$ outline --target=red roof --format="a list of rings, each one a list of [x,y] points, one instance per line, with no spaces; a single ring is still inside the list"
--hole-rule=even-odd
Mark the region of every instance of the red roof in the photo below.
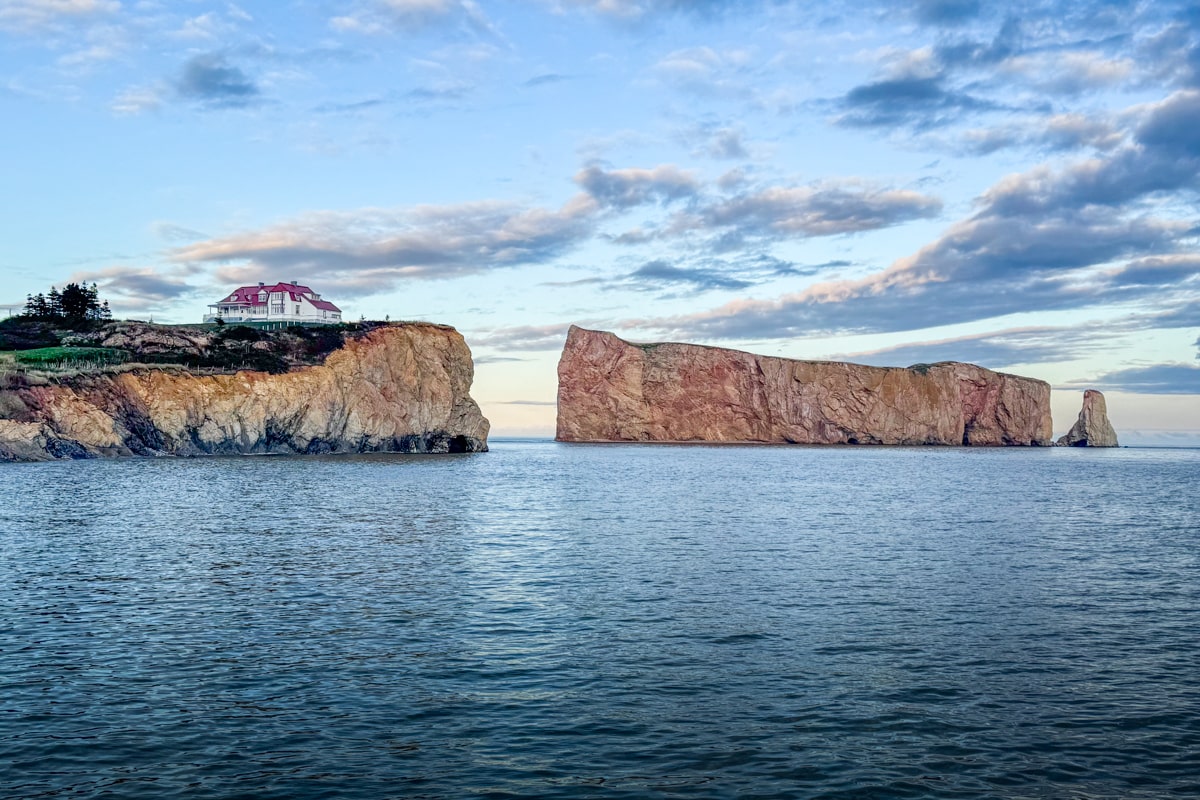
[[[255,306],[266,306],[268,298],[259,299],[260,293],[272,293],[287,292],[292,302],[298,302],[302,296],[317,309],[328,311],[341,312],[340,308],[329,301],[314,299],[315,294],[311,288],[302,285],[290,283],[280,283],[273,285],[256,285],[239,287],[220,303],[237,303]]]

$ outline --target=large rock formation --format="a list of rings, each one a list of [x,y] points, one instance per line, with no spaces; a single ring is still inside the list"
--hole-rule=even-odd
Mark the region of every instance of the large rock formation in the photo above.
[[[790,360],[692,344],[631,344],[609,333],[571,327],[559,365],[557,439],[572,442],[648,441],[930,445],[1051,445],[1050,385],[1042,381],[995,372],[973,365],[951,362],[905,368],[879,368],[846,363]]]
[[[1119,447],[1116,433],[1107,417],[1106,402],[1102,392],[1095,390],[1085,390],[1082,408],[1076,422],[1067,434],[1059,438],[1057,442],[1058,446],[1104,447]]]
[[[489,425],[468,393],[473,377],[473,360],[462,336],[451,327],[422,323],[406,323],[376,328],[347,339],[318,365],[296,367],[280,374],[244,370],[223,374],[199,375],[179,367],[96,369],[65,377],[12,373],[0,379],[0,460],[37,460],[100,456],[363,452],[469,452],[486,450]]]

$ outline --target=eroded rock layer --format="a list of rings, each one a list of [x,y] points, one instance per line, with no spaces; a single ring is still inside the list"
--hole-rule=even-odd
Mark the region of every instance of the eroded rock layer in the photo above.
[[[406,323],[376,328],[329,354],[321,365],[301,367],[279,374],[243,370],[230,374],[197,375],[185,369],[149,368],[86,372],[66,379],[9,374],[0,390],[0,460],[38,460],[103,456],[286,453],[401,452],[469,452],[486,450],[489,424],[469,394],[473,376],[473,360],[462,336],[450,327],[422,323]]]
[[[557,439],[572,442],[742,442],[828,444],[957,445],[1052,445],[1050,386],[1043,381],[999,373],[969,364],[951,362],[902,368],[884,368],[837,362],[802,361],[754,355],[734,350],[686,344],[631,344],[609,333],[571,327],[559,365]]]
[[[1057,444],[1061,446],[1102,447],[1119,447],[1116,433],[1107,416],[1106,401],[1100,390],[1085,390],[1081,410],[1078,419],[1067,434],[1059,438]]]

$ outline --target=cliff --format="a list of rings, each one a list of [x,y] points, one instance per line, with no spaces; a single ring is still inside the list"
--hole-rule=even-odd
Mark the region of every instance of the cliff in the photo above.
[[[1119,447],[1116,433],[1107,416],[1106,402],[1102,392],[1095,390],[1085,390],[1082,407],[1078,419],[1068,433],[1060,438],[1056,443],[1060,446],[1107,447]]]
[[[557,440],[572,442],[646,441],[930,445],[1051,445],[1050,385],[1042,381],[995,372],[969,364],[951,362],[902,368],[883,368],[836,362],[800,361],[690,344],[631,344],[609,333],[571,327],[559,365]]]
[[[184,367],[131,365],[83,370],[67,375],[12,372],[0,377],[0,460],[39,460],[96,456],[380,452],[470,452],[487,450],[488,423],[468,393],[473,377],[473,360],[462,336],[452,328],[422,322],[363,328],[351,334],[332,330],[320,331],[321,341],[334,347],[328,354],[308,352],[315,365],[284,366],[275,371],[228,370],[226,374],[198,374]],[[119,336],[134,337],[125,343],[142,355],[157,340],[164,358],[213,358],[206,334],[157,326],[115,327],[97,335],[96,343],[120,347]],[[270,340],[252,342],[246,356],[260,355],[275,367],[285,359]]]

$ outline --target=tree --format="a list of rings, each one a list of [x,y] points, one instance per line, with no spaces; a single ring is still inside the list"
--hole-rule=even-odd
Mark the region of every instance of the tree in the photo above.
[[[99,314],[99,304],[97,300],[97,293],[94,287],[89,287],[74,283],[68,283],[60,295],[60,301],[62,316],[71,321],[79,321],[97,318]]]
[[[22,316],[39,320],[59,322],[68,327],[77,327],[87,322],[111,319],[111,312],[107,300],[102,303],[99,299],[98,287],[95,283],[89,284],[68,283],[61,292],[53,286],[48,294],[27,295],[27,302]]]
[[[23,316],[34,318],[44,318],[49,317],[47,300],[44,294],[40,293],[37,295],[27,295],[27,301]]]

